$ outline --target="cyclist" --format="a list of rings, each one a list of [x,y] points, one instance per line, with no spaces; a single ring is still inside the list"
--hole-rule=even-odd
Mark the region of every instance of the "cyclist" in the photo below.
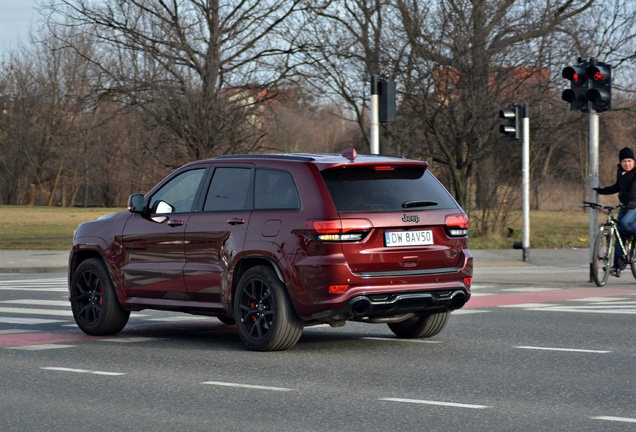
[[[616,183],[610,186],[601,188],[593,188],[597,193],[603,195],[609,195],[619,193],[618,197],[622,207],[619,211],[617,218],[619,221],[619,232],[623,238],[628,233],[636,237],[636,158],[634,152],[631,148],[625,147],[619,151],[619,163],[617,167],[617,174]],[[620,278],[621,267],[619,263],[621,255],[621,249],[617,243],[615,249],[614,264],[609,273]]]

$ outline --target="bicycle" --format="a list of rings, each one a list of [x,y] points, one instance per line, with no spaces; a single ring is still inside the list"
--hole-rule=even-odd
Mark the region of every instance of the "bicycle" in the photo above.
[[[636,279],[636,242],[633,236],[628,234],[623,237],[619,234],[618,227],[619,221],[613,214],[614,211],[621,208],[621,205],[615,206],[607,206],[596,203],[583,201],[584,207],[588,207],[600,210],[607,214],[606,221],[601,225],[594,244],[592,266],[592,276],[596,285],[600,287],[604,286],[608,279],[613,262],[614,254],[614,248],[616,244],[620,247],[622,254],[619,260],[619,266],[620,270],[625,269],[629,263],[633,275]]]

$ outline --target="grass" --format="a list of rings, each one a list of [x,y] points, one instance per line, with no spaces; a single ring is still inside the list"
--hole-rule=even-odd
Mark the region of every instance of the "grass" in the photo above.
[[[13,206],[1,205],[0,210],[0,218],[3,222],[0,226],[0,249],[18,250],[22,249],[41,250],[63,250],[70,249],[72,242],[73,232],[81,222],[92,220],[102,215],[116,211],[120,211],[125,209],[87,208],[71,208],[28,206]]]
[[[578,209],[566,211],[530,211],[530,249],[571,248],[589,248],[589,236],[590,218],[589,213]],[[473,249],[500,249],[511,248],[514,242],[522,242],[522,223],[521,212],[513,214],[510,219],[516,221],[509,224],[513,231],[511,236],[507,231],[505,234],[476,237],[470,234],[469,247]],[[603,217],[599,214],[599,221]]]
[[[0,249],[65,250],[71,247],[73,232],[81,222],[92,220],[102,215],[125,209],[40,207],[32,206],[6,206],[0,206],[0,218],[3,222],[0,226]],[[582,248],[589,247],[589,214],[577,209],[570,211],[546,211],[530,212],[530,249],[563,248]],[[522,242],[522,225],[520,213],[512,216],[510,226],[513,230],[512,234],[493,235],[478,237],[471,233],[469,243],[470,249],[502,249],[511,248],[514,242]]]

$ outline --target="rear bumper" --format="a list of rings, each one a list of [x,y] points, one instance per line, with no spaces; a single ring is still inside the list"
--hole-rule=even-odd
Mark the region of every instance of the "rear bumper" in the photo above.
[[[470,297],[470,292],[458,289],[450,291],[448,290],[442,291],[407,293],[400,293],[388,295],[359,295],[349,300],[345,306],[336,314],[346,317],[356,317],[354,318],[385,316],[395,315],[409,313],[416,313],[432,311],[450,311],[459,309],[463,307]]]
[[[473,260],[470,252],[466,251],[459,267],[441,268],[415,271],[407,270],[391,273],[354,274],[343,259],[335,259],[331,262],[313,263],[309,266],[297,266],[299,277],[299,285],[294,284],[288,285],[294,306],[299,316],[306,320],[334,319],[338,320],[372,316],[376,317],[415,313],[455,310],[461,308],[471,298],[470,287],[472,279]],[[329,285],[348,286],[344,292],[336,293],[329,293]]]

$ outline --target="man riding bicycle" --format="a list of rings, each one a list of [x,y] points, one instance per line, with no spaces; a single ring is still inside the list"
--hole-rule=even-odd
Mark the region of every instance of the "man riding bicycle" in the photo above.
[[[597,193],[603,195],[619,194],[618,198],[622,206],[617,217],[619,221],[619,231],[622,237],[628,233],[636,237],[636,164],[634,152],[631,148],[625,147],[619,151],[619,163],[617,167],[617,176],[616,183],[610,186],[601,188],[593,188]],[[619,262],[621,254],[621,248],[617,245],[615,249],[614,264],[610,272],[613,276],[620,277],[621,268]]]

